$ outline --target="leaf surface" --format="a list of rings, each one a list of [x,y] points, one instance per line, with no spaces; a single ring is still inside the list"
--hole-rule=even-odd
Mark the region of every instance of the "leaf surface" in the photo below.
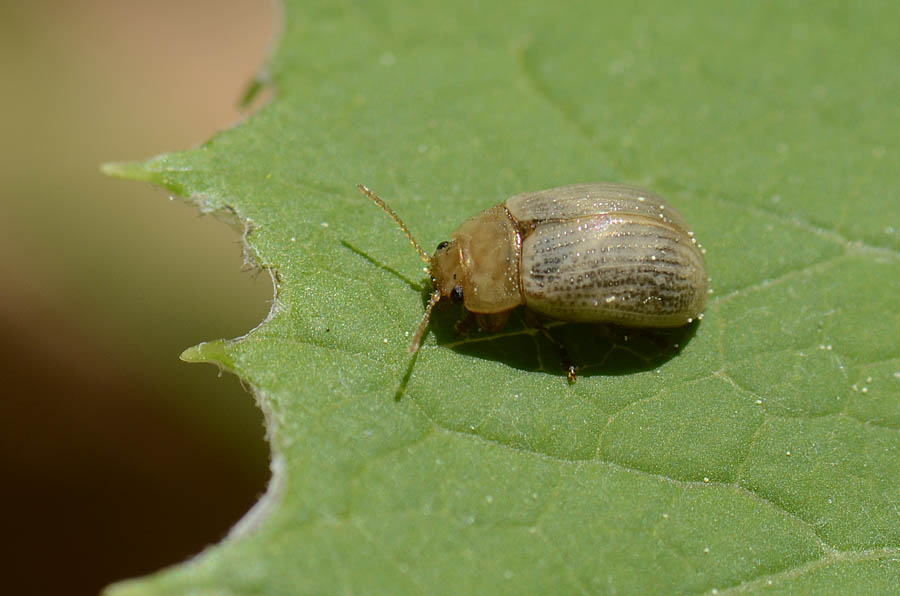
[[[109,588],[113,595],[156,593],[519,593],[882,592],[900,583],[900,230],[898,4],[770,3],[725,6],[703,1],[687,4],[517,3],[515,10],[483,3],[379,3],[287,2],[282,38],[268,68],[277,97],[246,122],[198,147],[142,163],[107,166],[109,173],[153,182],[209,210],[234,212],[249,228],[245,239],[260,263],[278,272],[278,299],[268,320],[240,339],[205,343],[185,352],[185,360],[216,362],[252,386],[266,415],[275,474],[268,494],[226,539],[184,564]],[[639,184],[663,194],[686,217],[705,246],[714,293],[701,324],[673,333],[632,332],[573,325],[552,326],[582,367],[578,383],[568,387],[554,347],[517,318],[495,336],[453,334],[458,311],[441,304],[418,357],[407,355],[408,340],[421,315],[427,282],[421,263],[391,221],[354,189],[364,182],[388,201],[426,248],[446,238],[463,219],[518,192],[598,180]]]

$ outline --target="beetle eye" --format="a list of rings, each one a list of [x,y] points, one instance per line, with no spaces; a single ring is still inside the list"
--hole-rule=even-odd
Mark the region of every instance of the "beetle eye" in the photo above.
[[[463,291],[461,285],[456,285],[453,289],[450,294],[451,302],[456,303],[461,303],[463,300]]]
[[[449,245],[449,242],[447,241],[443,241],[437,245],[437,250],[441,250],[445,248]]]

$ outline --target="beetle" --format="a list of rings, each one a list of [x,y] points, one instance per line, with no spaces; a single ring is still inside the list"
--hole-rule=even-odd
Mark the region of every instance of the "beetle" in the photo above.
[[[522,306],[540,317],[569,322],[607,323],[630,327],[664,328],[685,326],[697,318],[705,307],[709,281],[702,249],[683,217],[657,194],[637,187],[610,183],[588,183],[517,194],[463,222],[448,241],[441,242],[431,256],[418,244],[398,215],[366,186],[358,185],[360,191],[381,207],[400,227],[428,267],[433,290],[410,346],[410,354],[417,351],[435,305],[443,298],[463,305],[484,332],[497,332],[505,326],[513,309]],[[568,364],[568,377],[574,381],[574,366]]]

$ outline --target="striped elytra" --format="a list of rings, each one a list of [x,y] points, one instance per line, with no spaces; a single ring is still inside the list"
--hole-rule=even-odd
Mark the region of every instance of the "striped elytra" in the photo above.
[[[430,257],[415,241],[401,220],[385,203],[364,186],[359,188],[394,219],[429,266],[433,290],[422,320],[410,346],[410,352],[417,350],[434,305],[443,298],[462,302],[484,331],[502,330],[512,310],[520,305],[548,319],[577,322],[610,323],[634,327],[678,327],[694,321],[706,306],[708,282],[703,252],[684,218],[657,194],[632,186],[592,182],[515,195],[464,222]]]
[[[656,194],[635,187],[606,184],[586,184],[514,196],[506,201],[506,208],[526,232],[523,236],[519,270],[524,304],[530,309],[554,319],[569,321],[613,323],[638,327],[677,327],[690,322],[704,309],[707,295],[708,282],[702,251],[683,218]]]

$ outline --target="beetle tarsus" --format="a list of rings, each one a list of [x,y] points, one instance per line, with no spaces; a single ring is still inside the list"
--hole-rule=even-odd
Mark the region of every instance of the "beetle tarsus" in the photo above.
[[[567,381],[571,384],[576,381],[576,368],[571,359],[565,345],[554,337],[544,325],[540,317],[535,313],[531,311],[526,311],[526,318],[528,323],[539,331],[552,344],[556,347],[559,353],[560,359],[567,376]]]
[[[567,350],[562,343],[557,343],[560,353],[560,358],[567,374],[567,380],[569,384],[574,384],[576,380],[576,368],[570,358]]]

